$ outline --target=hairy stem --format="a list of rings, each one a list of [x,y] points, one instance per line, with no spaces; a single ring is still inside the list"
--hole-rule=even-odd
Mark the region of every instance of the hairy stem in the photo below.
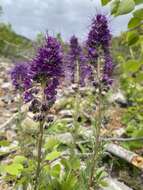
[[[37,166],[36,170],[35,183],[34,190],[37,190],[39,185],[39,179],[41,170],[42,154],[43,137],[44,135],[44,127],[45,119],[42,119],[44,120],[40,122],[39,125],[39,133],[38,133],[39,135],[37,145],[38,145],[37,150]],[[42,102],[45,102],[45,96],[44,92],[45,84],[43,84],[43,90],[42,94],[43,92],[42,97]]]
[[[22,96],[22,92],[20,90],[19,95],[19,100],[17,105],[18,113],[18,118],[16,122],[16,126],[18,131],[18,135],[17,139],[18,139],[20,145],[21,153],[24,151],[24,145],[23,136],[21,134],[22,130],[23,131],[22,127],[23,115],[21,107],[22,107],[23,102],[22,98],[23,100]]]
[[[97,73],[98,89],[99,89],[98,94],[98,113],[96,126],[96,130],[94,135],[95,139],[94,143],[93,154],[91,166],[91,171],[89,179],[89,190],[93,187],[94,183],[94,172],[96,167],[97,169],[98,161],[100,146],[100,135],[102,120],[102,107],[101,92],[102,92],[100,78],[101,78],[100,67],[100,61],[98,58],[97,69]]]
[[[74,107],[74,112],[73,116],[74,122],[73,121],[74,127],[72,133],[73,138],[73,142],[71,146],[71,156],[72,158],[74,154],[75,157],[75,151],[74,151],[76,147],[77,144],[76,143],[77,138],[78,134],[78,129],[79,125],[78,127],[79,123],[78,125],[79,110],[79,83],[80,77],[79,66],[79,62],[77,59],[76,64],[76,72],[75,81],[77,86],[76,87],[76,91],[75,91],[76,93]]]
[[[34,190],[37,190],[38,186],[40,173],[41,167],[42,154],[42,150],[43,136],[43,124],[45,123],[41,122],[40,121],[39,132],[38,144],[38,148],[37,163],[36,176],[35,181],[35,185]]]

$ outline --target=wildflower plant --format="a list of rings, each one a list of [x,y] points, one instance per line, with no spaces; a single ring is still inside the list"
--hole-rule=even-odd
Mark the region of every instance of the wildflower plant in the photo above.
[[[66,61],[67,61],[67,71],[68,69],[70,76],[71,74],[70,81],[71,83],[78,84],[82,87],[83,86],[85,86],[85,81],[89,79],[92,75],[92,71],[91,67],[88,63],[88,60],[86,55],[84,54],[83,49],[79,43],[79,42],[78,38],[74,35],[70,38],[69,50]],[[66,70],[65,72],[67,72]]]
[[[23,93],[28,89],[31,87],[31,80],[29,72],[30,67],[29,66],[27,63],[22,62],[20,63],[16,63],[16,65],[11,69],[10,74],[11,80],[15,90],[20,97],[18,98],[20,99],[19,104],[19,112],[20,112],[23,100]]]
[[[53,105],[56,99],[57,89],[57,88],[59,84],[59,80],[62,74],[62,52],[61,47],[58,41],[54,38],[50,36],[46,36],[44,45],[38,50],[36,57],[32,60],[30,70],[31,80],[32,78],[33,83],[39,91],[40,97],[40,98],[36,97],[33,95],[29,109],[34,115],[34,120],[39,123],[39,135],[37,145],[37,164],[34,190],[38,189],[39,179],[41,169],[42,155],[43,136],[44,134],[44,125],[49,111]],[[26,101],[28,98],[28,96],[26,96]],[[31,91],[28,93],[32,93]]]
[[[9,165],[4,165],[6,172],[11,175],[17,189],[28,190],[28,189],[35,190],[88,190],[99,189],[105,182],[105,178],[106,174],[101,166],[101,162],[103,151],[103,144],[101,140],[101,130],[104,123],[105,114],[107,106],[107,95],[113,83],[113,76],[114,66],[111,54],[111,41],[112,37],[107,16],[102,14],[98,14],[93,18],[86,42],[86,46],[81,45],[77,37],[73,35],[67,47],[67,51],[64,52],[60,42],[52,36],[46,35],[42,46],[38,50],[34,58],[26,63],[16,64],[10,73],[13,86],[20,97],[19,112],[19,126],[21,127],[22,118],[20,114],[22,113],[21,107],[24,101],[28,108],[27,118],[32,116],[35,129],[35,135],[31,131],[30,135],[34,140],[27,145],[27,149],[28,155],[25,155],[22,146],[20,152],[21,156],[15,156]],[[58,89],[61,84],[61,79],[64,75],[68,75],[69,82],[73,89],[74,93],[70,94],[70,101],[66,99],[66,104],[64,101],[64,106],[59,106],[73,109],[72,121],[69,126],[65,121],[64,127],[61,122],[59,126],[57,120],[54,124],[53,119],[50,115],[52,111],[56,114],[56,104]],[[88,117],[88,128],[92,134],[89,139],[85,134],[80,133],[84,127],[85,117],[82,122],[80,116],[85,116],[82,109],[84,102],[87,110],[90,110],[91,115],[86,112],[86,117]],[[62,134],[58,139],[56,135],[51,137],[50,134],[54,127],[60,131],[70,133],[70,137],[66,136],[64,140],[70,142],[62,142]],[[120,5],[125,1],[117,2],[116,10],[112,10],[114,14],[119,14],[126,13],[127,10],[120,11],[125,7]],[[140,62],[139,66],[135,72],[133,78],[135,78],[136,72],[140,72]],[[87,86],[86,79],[90,85],[90,89],[82,88]],[[23,132],[20,127],[22,137],[27,143]],[[112,1],[102,1],[103,6]],[[129,75],[133,67],[129,67],[127,71]],[[118,11],[118,6],[121,8]],[[84,89],[83,94],[81,91]],[[125,62],[125,67],[127,67]],[[53,111],[53,106],[55,110]]]
[[[23,148],[23,143],[21,137],[22,137],[21,132],[22,132],[22,128],[21,124],[24,119],[26,116],[26,111],[24,111],[23,112],[22,107],[24,100],[24,95],[23,95],[26,90],[30,88],[32,83],[31,78],[29,72],[30,68],[28,64],[29,63],[21,62],[20,63],[16,63],[14,67],[11,69],[10,74],[11,79],[14,89],[16,92],[18,96],[18,101],[17,106],[18,112],[17,123],[16,121],[17,130],[20,131],[19,136],[18,134],[19,143],[21,147],[21,151]]]
[[[97,105],[97,109],[98,113],[94,120],[95,128],[93,129],[94,139],[95,137],[93,144],[93,156],[91,157],[90,164],[90,169],[91,167],[89,178],[89,189],[93,187],[95,188],[97,185],[95,179],[94,172],[95,174],[95,169],[97,170],[99,166],[99,161],[101,158],[101,154],[100,154],[102,147],[102,145],[100,139],[101,128],[103,123],[104,112],[106,102],[104,97],[103,96],[103,92],[106,88],[106,92],[110,87],[111,86],[113,81],[112,77],[113,67],[112,59],[110,53],[111,33],[110,33],[108,21],[106,16],[101,14],[97,14],[95,18],[92,21],[91,28],[88,35],[87,44],[88,57],[89,61],[93,66],[95,75],[93,84],[95,88],[96,92]]]
[[[52,190],[59,190],[58,187],[63,190],[64,188],[63,184],[71,190],[79,189],[89,189],[97,187],[100,180],[95,177],[95,169],[100,172],[102,171],[98,167],[101,148],[102,148],[100,140],[100,133],[103,120],[104,105],[102,92],[109,89],[113,81],[112,77],[113,67],[112,59],[110,53],[110,46],[111,36],[106,15],[97,15],[93,20],[85,48],[79,45],[78,38],[74,36],[71,37],[67,59],[67,68],[70,72],[71,85],[73,82],[74,84],[75,97],[73,115],[73,126],[69,129],[66,130],[72,134],[72,142],[68,146],[67,154],[63,157],[60,152],[56,148],[61,143],[56,139],[52,139],[45,146],[46,140],[45,127],[49,129],[52,121],[49,117],[49,114],[56,101],[58,87],[60,84],[61,78],[64,74],[63,63],[64,57],[61,45],[56,38],[47,35],[43,44],[38,50],[34,58],[28,62],[28,67],[23,64],[15,67],[15,68],[11,73],[11,77],[13,84],[18,91],[20,91],[25,103],[27,103],[29,110],[32,114],[34,122],[38,124],[38,130],[36,138],[37,142],[36,145],[36,161],[30,160],[32,168],[28,174],[32,176],[30,182],[34,190],[44,189],[46,187]],[[78,154],[77,146],[79,137],[80,124],[79,120],[81,109],[80,110],[81,99],[80,88],[86,86],[86,79],[90,79],[91,84],[95,87],[98,116],[90,120],[94,121],[95,128],[93,130],[94,136],[94,140],[92,149],[91,158],[86,162],[83,155]],[[50,168],[55,160],[60,160],[60,164],[54,165],[51,167],[56,173],[53,174]],[[83,160],[88,164],[84,165],[86,169],[81,169]],[[45,148],[51,151],[48,156]],[[82,185],[78,184],[78,179],[81,179]],[[64,169],[61,173],[61,164]],[[85,170],[89,171],[84,175]],[[53,176],[60,177],[58,178],[53,178]],[[85,50],[87,50],[87,54],[85,54]],[[48,147],[52,144],[50,148]]]

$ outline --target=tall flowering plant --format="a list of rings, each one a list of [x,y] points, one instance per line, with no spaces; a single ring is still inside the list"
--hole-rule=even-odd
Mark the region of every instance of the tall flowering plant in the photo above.
[[[94,175],[95,169],[97,169],[99,164],[100,152],[101,148],[100,135],[103,118],[104,105],[105,105],[104,99],[102,95],[103,90],[106,88],[106,90],[109,89],[112,84],[113,80],[112,78],[113,66],[112,60],[110,52],[111,37],[112,37],[110,32],[109,27],[108,21],[106,16],[101,14],[98,14],[92,21],[91,28],[88,35],[87,43],[88,57],[89,61],[94,67],[94,71],[95,75],[93,85],[95,86],[97,95],[98,103],[97,108],[98,106],[98,114],[95,120],[95,124],[96,130],[92,130],[94,131],[94,138],[95,136],[93,151],[93,156],[91,160],[91,170],[89,178],[89,189],[93,187],[95,182]]]
[[[62,51],[61,46],[57,39],[50,36],[46,36],[44,45],[38,50],[36,57],[32,60],[30,69],[30,73],[33,84],[38,89],[42,99],[36,98],[33,94],[33,98],[29,109],[34,113],[34,120],[38,122],[39,122],[39,136],[37,144],[37,166],[35,180],[35,185],[34,189],[36,190],[38,187],[40,173],[41,169],[42,153],[43,135],[44,131],[44,126],[48,112],[56,100],[57,88],[59,84],[59,80],[62,74]]]
[[[85,85],[85,79],[94,75],[94,80],[93,84],[96,89],[98,106],[98,115],[95,121],[96,130],[94,134],[94,144],[92,158],[89,160],[91,168],[87,165],[86,169],[90,170],[88,177],[88,184],[86,183],[87,190],[97,186],[95,184],[95,169],[97,169],[99,164],[99,155],[101,147],[100,134],[103,118],[103,110],[104,104],[102,96],[102,92],[105,88],[109,89],[113,81],[112,77],[113,67],[112,59],[110,53],[110,46],[111,36],[106,16],[102,15],[97,15],[93,20],[86,44],[88,55],[84,56],[83,50],[79,44],[78,39],[73,35],[70,40],[69,51],[67,58],[68,63],[66,63],[71,74],[71,83],[76,83],[75,94],[75,103],[73,119],[74,119],[73,127],[70,128],[73,136],[73,142],[68,146],[71,146],[70,153],[70,160],[75,161],[81,161],[79,157],[83,155],[77,154],[76,150],[77,146],[79,124],[78,120],[80,111],[80,87]],[[40,182],[43,179],[39,177],[43,174],[43,166],[45,163],[43,148],[44,140],[44,127],[47,123],[49,113],[56,100],[57,89],[60,83],[60,79],[63,75],[63,54],[61,46],[57,39],[47,35],[45,38],[44,44],[38,50],[35,57],[29,62],[28,66],[24,64],[19,65],[14,68],[11,73],[11,78],[16,90],[20,91],[23,96],[25,103],[28,103],[29,111],[33,113],[33,120],[38,123],[37,151],[36,156],[36,163],[34,178],[34,190],[41,189]],[[70,174],[75,175],[71,177],[76,178],[75,185],[81,186],[77,184],[77,179],[81,177],[80,171],[76,172],[70,168],[68,172],[66,170],[65,174],[69,173],[66,177]],[[53,154],[55,159],[59,153],[55,151]],[[48,179],[52,180],[51,175]],[[79,165],[78,163],[78,169],[81,169]],[[94,71],[90,69],[94,67]],[[49,183],[45,182],[46,186]]]
[[[16,91],[20,92],[18,93],[23,93],[26,89],[30,88],[31,84],[31,81],[29,73],[29,66],[28,64],[23,62],[24,63],[16,63],[16,64],[12,69],[10,73],[11,77],[12,83]]]
[[[65,61],[66,61],[66,65],[67,69],[65,69],[65,72],[69,74],[67,75],[70,75],[69,79],[71,83],[77,84],[81,86],[85,86],[85,81],[89,79],[90,78],[92,74],[92,70],[90,65],[88,64],[88,60],[86,56],[84,55],[82,47],[79,44],[78,39],[74,34],[70,39],[69,50],[68,54]]]
[[[20,63],[16,63],[14,67],[11,69],[10,74],[11,79],[14,89],[18,95],[17,110],[18,108],[18,116],[16,121],[16,125],[18,129],[20,129],[21,132],[22,130],[21,124],[23,120],[24,119],[26,114],[21,110],[24,101],[24,97],[23,95],[26,90],[30,88],[31,88],[32,82],[29,71],[30,71],[30,67],[28,63],[22,62],[18,62]],[[21,152],[23,149],[23,144],[22,137],[21,133],[19,133],[17,138],[19,141],[20,146],[21,148]]]
[[[81,99],[80,92],[80,87],[84,87],[86,83],[86,79],[88,80],[92,75],[92,71],[91,67],[88,63],[87,58],[84,54],[83,52],[83,48],[80,45],[78,39],[74,34],[70,39],[69,50],[66,61],[67,61],[67,70],[65,70],[70,76],[70,83],[73,84],[74,84],[75,97],[74,106],[74,111],[73,116],[74,120],[72,133],[74,138],[74,145],[77,139],[79,128],[80,123],[79,125],[78,119],[80,115],[80,103]]]
[[[48,113],[51,108],[56,100],[57,89],[59,84],[60,78],[63,74],[62,73],[62,69],[63,55],[61,46],[57,39],[48,35],[45,37],[45,41],[42,47],[39,48],[35,57],[30,61],[28,65],[24,63],[19,64],[14,67],[11,72],[11,76],[12,82],[15,88],[21,95],[26,103],[29,103],[29,111],[33,113],[33,117],[34,121],[39,123],[39,129],[37,141],[37,154],[35,174],[34,190],[39,189],[39,185],[40,175],[42,167],[43,156],[42,149],[44,138],[44,126],[48,118]]]

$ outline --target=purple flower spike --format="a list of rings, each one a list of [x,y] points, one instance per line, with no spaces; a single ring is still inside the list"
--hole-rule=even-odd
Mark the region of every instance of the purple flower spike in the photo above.
[[[33,98],[33,96],[31,92],[27,91],[24,93],[24,99],[25,103],[26,103],[30,102]]]
[[[37,55],[36,54],[36,58],[33,59],[31,66],[31,68],[33,80],[37,81],[35,82],[40,82],[40,83],[46,80],[50,77],[51,78],[56,77],[56,78],[61,76],[62,72],[61,68],[62,62],[62,58],[63,56],[60,43],[56,40],[58,39],[48,36],[47,36],[45,40],[45,44],[39,49]]]
[[[81,52],[82,51],[80,45],[79,47],[78,39],[79,38],[77,38],[73,35],[70,40],[70,56],[73,61],[77,60]]]
[[[16,64],[12,69],[10,73],[11,77],[12,83],[16,90],[21,90],[19,91],[23,92],[31,87],[31,81],[29,71],[29,65],[25,63],[18,63],[20,64]]]
[[[84,56],[83,51],[81,47],[78,42],[78,38],[74,36],[72,36],[70,40],[70,50],[68,56],[66,58],[67,64],[66,68],[66,72],[68,76],[66,77],[73,83],[78,81],[74,80],[76,79],[77,69],[77,61],[79,65],[79,77],[80,81],[79,82],[81,86],[84,86],[85,84],[85,80],[89,78],[90,78],[91,74],[91,67],[87,64],[88,60],[86,56]]]
[[[59,80],[62,75],[62,74],[63,55],[60,43],[57,40],[57,39],[50,36],[46,36],[45,43],[38,51],[37,55],[36,56],[33,60],[31,64],[31,71],[32,79],[36,82],[41,84],[41,85],[45,84],[45,89],[44,91],[46,96],[49,101],[54,99],[55,101],[56,89],[59,83]]]
[[[80,65],[80,84],[82,87],[85,86],[86,81],[91,79],[93,74],[92,71],[92,69],[90,65],[86,64],[84,64],[84,63]]]
[[[113,80],[111,79],[114,67],[113,62],[112,64],[112,59],[110,55],[105,55],[105,62],[104,66],[103,77],[102,81],[105,83],[103,84],[110,85],[108,86],[112,85]]]
[[[78,62],[80,54],[82,50],[81,51],[81,47],[80,47],[78,42],[78,38],[73,35],[70,40],[70,48],[69,53],[66,60],[67,60],[67,72],[68,72],[70,76],[69,77],[72,83],[73,82],[74,84],[75,80],[76,64],[76,62],[77,60]]]
[[[103,68],[103,76],[102,77],[101,82],[103,82],[105,86],[109,86],[112,84],[113,80],[111,79],[113,71],[113,66],[112,59],[110,53],[110,48],[111,36],[108,24],[108,21],[105,15],[98,14],[93,20],[92,22],[91,29],[88,35],[87,45],[88,55],[89,62],[94,64],[97,63],[97,59],[100,58],[104,57],[104,63],[103,67],[101,65],[101,68]]]
[[[108,26],[108,22],[106,16],[104,15],[98,14],[93,20],[92,22],[91,29],[88,35],[88,37],[87,44],[90,49],[89,50],[90,52],[92,48],[92,51],[97,48],[100,47],[104,49],[109,48],[110,44],[111,36],[110,31]]]

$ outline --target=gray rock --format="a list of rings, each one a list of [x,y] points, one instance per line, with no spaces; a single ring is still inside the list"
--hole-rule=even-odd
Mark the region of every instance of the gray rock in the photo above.
[[[124,184],[125,183],[120,182],[116,179],[111,178],[107,178],[107,183],[109,184],[108,187],[102,188],[102,190],[133,190]]]

